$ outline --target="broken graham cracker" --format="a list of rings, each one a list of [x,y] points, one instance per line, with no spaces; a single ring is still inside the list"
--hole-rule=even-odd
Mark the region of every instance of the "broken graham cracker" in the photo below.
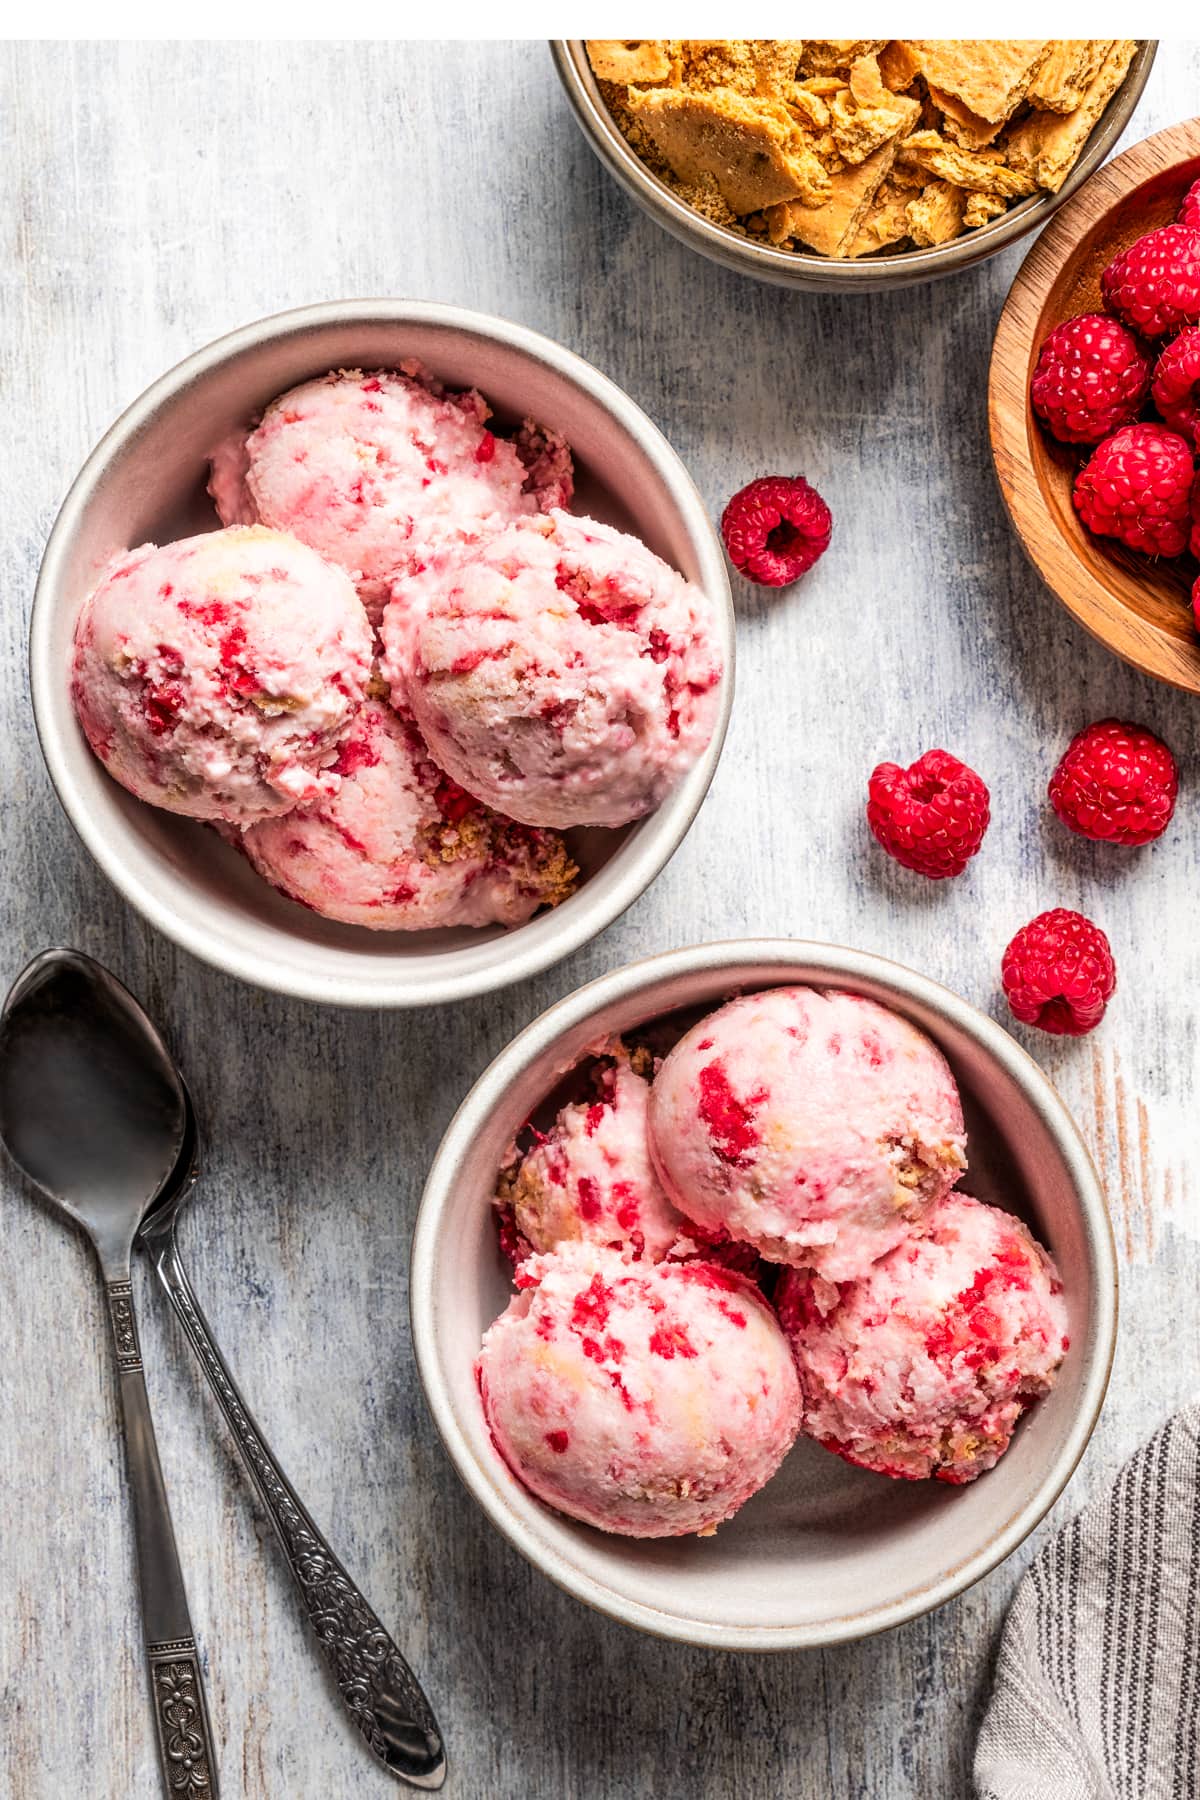
[[[963,214],[963,230],[977,229],[1007,211],[1008,202],[1001,197],[970,192],[966,197],[966,201]]]
[[[1137,46],[1134,40],[1116,40],[1080,106],[1068,115],[1033,112],[1007,132],[1001,146],[1012,171],[1039,187],[1056,193],[1076,162],[1086,140],[1127,73]]]
[[[916,198],[910,200],[907,207],[908,232],[917,247],[930,247],[950,241],[962,233],[967,195],[964,189],[943,180],[939,180],[927,185]]]
[[[679,47],[679,74],[672,84],[696,91],[709,91],[715,88],[728,89],[745,95],[773,99],[789,99],[794,85],[802,46],[799,40],[682,40]]]
[[[1116,40],[1060,40],[1055,42],[1050,55],[1028,92],[1027,99],[1035,109],[1064,113],[1072,112],[1080,106]]]
[[[1003,128],[1003,122],[990,122],[979,117],[954,96],[930,85],[927,91],[934,106],[942,115],[944,133],[949,139],[967,149],[974,150],[989,147]]]
[[[1036,183],[1030,174],[1006,165],[1001,149],[970,152],[950,143],[932,131],[921,131],[912,135],[899,146],[898,159],[903,164],[917,166],[938,179],[956,186],[1008,199],[1021,197],[1033,193]]]
[[[844,246],[853,243],[895,158],[897,140],[891,140],[863,161],[831,176],[831,195],[824,205],[814,208],[788,201],[766,208],[769,238],[776,245],[795,238],[819,254],[837,256],[846,254]]]
[[[891,93],[883,84],[878,63],[872,56],[858,60],[851,68],[848,87],[830,101],[829,108],[834,144],[841,159],[848,164],[859,164],[890,139],[906,136],[915,127],[920,111],[920,101]]]
[[[629,91],[626,105],[637,123],[644,129],[676,176],[690,184],[711,176],[728,206],[738,215],[763,210],[778,202],[799,198],[807,207],[820,208],[831,196],[831,178],[815,155],[800,127],[781,103],[747,98],[725,88],[697,94],[680,88]]]
[[[968,110],[982,120],[1001,123],[1007,120],[1024,98],[1052,51],[1054,40],[907,40],[906,45],[917,61],[919,72],[929,85],[962,102]]]
[[[869,209],[861,221],[854,239],[843,248],[842,255],[853,259],[876,252],[906,238],[908,234],[907,210],[912,197],[911,192],[895,185],[889,176],[881,185]]]
[[[586,40],[586,50],[592,71],[598,80],[628,85],[653,85],[670,81],[674,67],[671,42],[664,40]]]
[[[887,46],[887,40],[803,40],[799,66],[803,74],[820,76],[847,73],[853,63],[864,57],[877,54]]]

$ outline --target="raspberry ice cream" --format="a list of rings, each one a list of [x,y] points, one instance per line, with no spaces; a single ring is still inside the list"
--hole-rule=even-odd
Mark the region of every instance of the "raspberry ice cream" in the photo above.
[[[547,517],[515,523],[469,551],[451,549],[434,560],[409,595],[387,607],[383,623],[384,669],[395,695],[406,694],[432,752],[462,786],[499,810],[531,824],[619,826],[652,810],[702,753],[715,727],[722,667],[712,607],[704,594],[637,540],[601,523],[555,511]]]
[[[650,1160],[646,1134],[646,1119],[650,1085],[640,1066],[618,1039],[596,1064],[594,1097],[563,1106],[550,1128],[522,1155],[516,1157],[503,1173],[497,1199],[503,1213],[511,1209],[513,1224],[532,1252],[548,1252],[576,1240],[627,1251],[635,1258],[658,1263],[671,1252],[692,1252],[687,1223],[669,1202]]]
[[[908,1225],[957,1182],[965,1166],[965,1133],[960,1099],[952,1073],[940,1052],[920,1031],[886,1008],[855,995],[793,987],[737,998],[690,1030],[671,1051],[654,1081],[649,1114],[652,1153],[668,1194],[683,1213],[702,1227],[754,1245],[768,1260],[817,1268],[831,1280],[854,1278],[906,1236]]]
[[[472,541],[495,524],[569,502],[573,488],[570,454],[562,440],[527,421],[513,441],[488,430],[489,408],[478,392],[448,393],[413,362],[395,371],[335,371],[290,390],[270,404],[256,429],[231,436],[213,452],[210,491],[223,522],[260,522],[289,531],[352,574],[364,601],[375,617],[395,582],[418,568],[431,546],[447,538]]]
[[[415,727],[377,699],[366,700],[342,744],[332,771],[341,778],[337,793],[280,819],[264,821],[243,832],[242,844],[253,866],[280,891],[328,917],[380,930],[523,923],[543,904],[556,904],[570,892],[576,872],[559,833],[516,825],[484,808],[451,783],[433,763]]]
[[[159,547],[149,544],[116,556],[82,607],[75,634],[71,688],[76,711],[92,749],[111,775],[142,800],[190,817],[241,823],[281,814],[338,788],[330,765],[363,697],[371,666],[371,631],[347,574],[289,536],[263,528],[231,528]]]
[[[639,1538],[709,1535],[773,1475],[796,1437],[800,1408],[798,1383],[787,1340],[761,1294],[743,1277],[704,1263],[630,1263],[616,1253],[578,1244],[535,1261],[537,1285],[520,1293],[485,1335],[476,1370],[483,1408],[497,1450],[516,1476],[544,1503],[602,1530]]]
[[[803,1398],[803,1430],[850,1462],[888,1476],[963,1484],[992,1468],[1007,1448],[1021,1413],[1050,1389],[1068,1345],[1066,1310],[1055,1265],[1019,1219],[962,1194],[950,1193],[934,1204],[920,1230],[857,1279],[840,1286],[800,1270],[786,1270],[775,1300],[796,1357]]]

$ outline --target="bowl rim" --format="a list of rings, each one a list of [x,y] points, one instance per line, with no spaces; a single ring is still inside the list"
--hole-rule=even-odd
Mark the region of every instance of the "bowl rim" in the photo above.
[[[736,675],[735,613],[724,553],[700,495],[680,455],[636,401],[579,353],[515,321],[442,302],[388,298],[363,298],[316,303],[271,314],[234,329],[190,353],[156,379],[119,414],[88,455],[61,503],[42,556],[29,623],[29,676],[36,732],[55,794],[78,838],[117,892],[158,931],[201,961],[258,988],[320,1003],[367,1008],[400,1008],[440,1004],[500,990],[545,970],[607,929],[648,888],[670,860],[699,812],[717,768],[731,715]],[[509,949],[498,968],[436,973],[416,955],[404,975],[389,974],[372,958],[364,958],[362,976],[306,974],[300,953],[294,969],[286,959],[266,966],[251,951],[232,945],[207,919],[203,903],[187,916],[149,893],[121,858],[122,833],[111,833],[87,805],[75,777],[74,719],[51,639],[64,599],[64,577],[72,546],[110,463],[157,415],[220,366],[263,343],[283,341],[318,329],[378,325],[418,327],[499,344],[549,368],[612,418],[653,465],[666,489],[697,560],[698,581],[713,602],[725,665],[715,732],[699,761],[617,850],[628,862],[601,905],[582,883],[573,915],[570,901],[541,919],[558,923],[522,948],[520,925],[504,934]],[[395,933],[398,954],[405,934]]]
[[[1091,636],[1138,671],[1189,693],[1200,693],[1200,646],[1187,648],[1146,620],[1130,631],[1130,613],[1055,527],[1049,546],[1032,522],[1050,520],[1034,465],[1031,444],[1039,429],[1029,399],[1030,380],[1039,344],[1033,340],[1048,296],[1082,237],[1141,186],[1181,163],[1200,159],[1200,117],[1178,123],[1133,144],[1096,172],[1036,241],[1013,280],[996,329],[989,366],[988,415],[993,468],[1007,513],[1025,554],[1055,598]],[[1019,405],[1011,388],[1018,375],[1023,397]],[[1112,641],[1117,627],[1123,628],[1121,644]]]
[[[863,292],[915,284],[958,272],[986,259],[1047,222],[1109,154],[1125,130],[1142,95],[1157,53],[1158,39],[1139,40],[1127,74],[1095,124],[1060,190],[1029,195],[996,219],[946,244],[872,258],[831,258],[759,244],[705,218],[681,199],[642,162],[622,135],[600,95],[586,55],[586,40],[549,40],[553,63],[578,123],[595,154],[620,185],[669,233],[725,267],[767,281],[798,288]]]
[[[512,1039],[477,1079],[448,1124],[428,1173],[414,1229],[409,1278],[410,1319],[417,1370],[434,1424],[461,1480],[491,1522],[523,1556],[559,1587],[595,1610],[651,1634],[699,1646],[752,1651],[779,1651],[847,1643],[904,1624],[949,1601],[994,1569],[1033,1531],[1061,1495],[1087,1447],[1103,1404],[1115,1352],[1119,1285],[1115,1241],[1100,1179],[1079,1127],[1042,1068],[1002,1026],[941,983],[880,955],[813,940],[743,939],[705,943],[654,955],[610,971],[553,1004]],[[442,1378],[432,1280],[443,1215],[465,1153],[509,1088],[532,1063],[601,1009],[682,976],[727,970],[733,990],[740,972],[767,964],[822,970],[834,986],[847,979],[872,981],[943,1015],[997,1061],[1021,1089],[1058,1145],[1079,1201],[1096,1296],[1088,1374],[1077,1410],[1034,1493],[976,1552],[955,1564],[940,1579],[882,1606],[867,1606],[831,1621],[786,1626],[730,1625],[668,1615],[641,1601],[628,1600],[538,1540],[482,1468],[458,1424],[449,1388]]]

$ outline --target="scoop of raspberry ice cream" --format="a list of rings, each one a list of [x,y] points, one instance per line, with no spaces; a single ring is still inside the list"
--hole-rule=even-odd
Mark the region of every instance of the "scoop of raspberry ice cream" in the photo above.
[[[336,791],[338,778],[329,767],[363,697],[371,666],[371,632],[348,576],[292,537],[262,528],[230,528],[159,547],[148,544],[115,557],[84,604],[76,626],[72,671],[73,702],[91,748],[112,775],[139,798],[188,817],[242,823],[285,813],[299,804]]]
[[[965,1167],[965,1134],[960,1098],[950,1067],[930,1040],[896,1013],[859,996],[792,986],[735,999],[689,1031],[668,1055],[653,1083],[649,1116],[652,1153],[667,1192],[682,1212],[701,1226],[754,1245],[768,1260],[817,1268],[831,1279],[853,1278],[905,1237],[908,1226],[957,1181]]]
[[[786,1270],[776,1294],[776,1306],[795,1352],[803,1397],[803,1430],[852,1463],[893,1477],[967,1483],[994,1466],[1008,1446],[1017,1421],[1033,1400],[1049,1391],[1068,1345],[1066,1309],[1055,1264],[1019,1219],[961,1193],[950,1193],[933,1205],[920,1230],[854,1281],[836,1285],[813,1273]]]
[[[281,819],[259,823],[243,832],[242,845],[255,868],[283,893],[328,917],[378,930],[411,930],[447,926],[517,925],[525,921],[543,904],[555,904],[570,892],[576,872],[559,833],[513,824],[462,793],[432,762],[415,726],[377,699],[369,698],[360,709],[332,767],[341,780],[336,794]]]
[[[545,518],[517,522],[468,552],[451,550],[432,564],[420,582],[421,600],[389,603],[383,622],[384,670],[395,694],[405,692],[429,746],[456,781],[487,803],[529,824],[619,826],[652,810],[702,753],[715,727],[722,667],[713,610],[706,596],[636,539],[601,523],[555,511]]]
[[[630,1263],[615,1253],[577,1244],[536,1260],[537,1285],[520,1293],[485,1335],[476,1368],[483,1409],[497,1450],[518,1479],[546,1504],[605,1531],[647,1538],[711,1534],[775,1473],[797,1434],[800,1402],[796,1372],[783,1331],[762,1296],[745,1278],[705,1263]]]
[[[576,1240],[627,1251],[635,1258],[657,1263],[669,1254],[693,1251],[687,1224],[667,1198],[649,1157],[646,1123],[650,1086],[639,1055],[632,1056],[618,1039],[595,1064],[595,1096],[563,1106],[550,1128],[522,1155],[516,1155],[502,1175],[497,1201],[503,1211],[511,1209],[514,1224],[530,1249],[545,1253]]]
[[[223,522],[260,522],[289,531],[353,574],[364,602],[375,617],[394,584],[419,567],[430,546],[448,537],[472,541],[493,524],[569,502],[572,491],[571,458],[562,439],[527,422],[512,441],[488,430],[489,408],[478,392],[448,393],[413,362],[393,371],[338,370],[288,391],[269,406],[254,431],[236,433],[213,451],[210,491]]]

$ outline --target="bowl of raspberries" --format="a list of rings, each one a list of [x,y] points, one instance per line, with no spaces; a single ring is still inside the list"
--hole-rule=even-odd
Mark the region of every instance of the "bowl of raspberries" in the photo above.
[[[1003,496],[1026,551],[1050,587],[1085,628],[1138,669],[1190,691],[1200,693],[1200,120],[1192,120],[1145,140],[1098,172],[1063,210],[1031,252],[1013,285],[998,328],[992,358],[989,405],[992,448]]]

